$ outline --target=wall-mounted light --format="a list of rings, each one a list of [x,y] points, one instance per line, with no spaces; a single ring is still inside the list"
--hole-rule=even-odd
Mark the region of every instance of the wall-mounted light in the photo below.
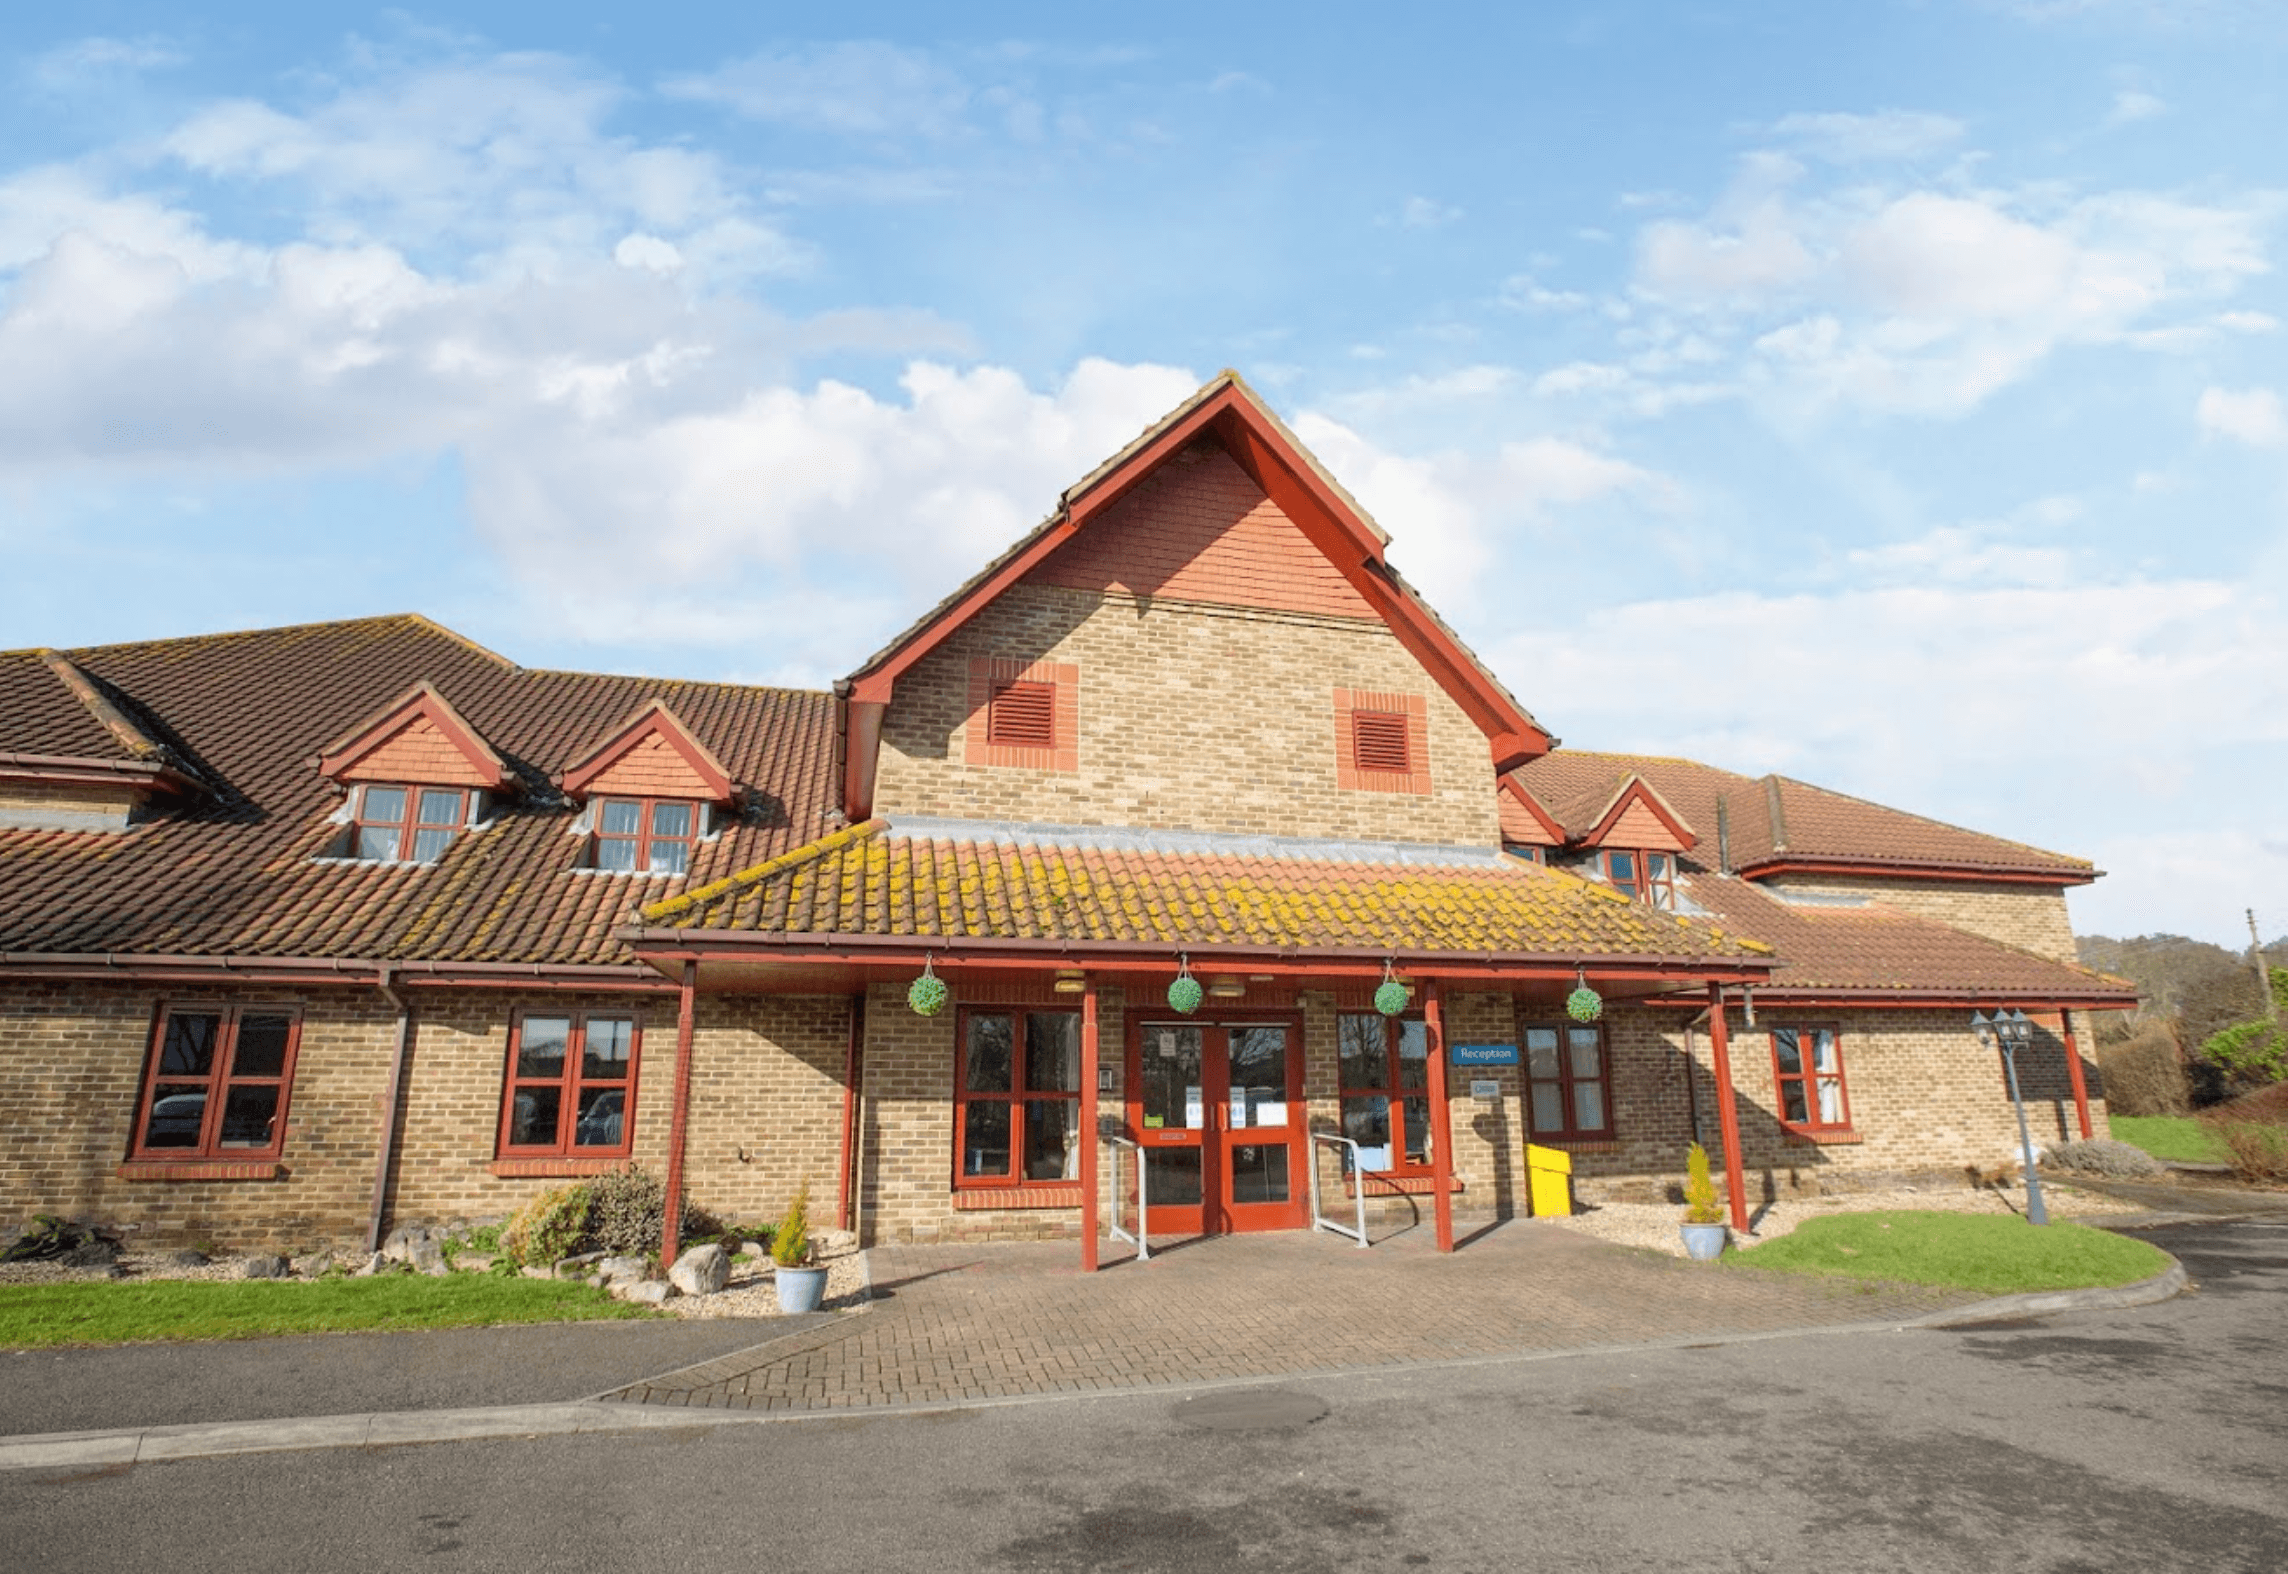
[[[1212,978],[1209,985],[1208,992],[1211,997],[1221,999],[1235,999],[1244,996],[1246,987],[1244,982],[1238,977],[1230,975],[1223,975]]]
[[[1087,980],[1084,971],[1071,969],[1061,969],[1056,972],[1052,987],[1054,992],[1061,994],[1076,994],[1085,992]]]

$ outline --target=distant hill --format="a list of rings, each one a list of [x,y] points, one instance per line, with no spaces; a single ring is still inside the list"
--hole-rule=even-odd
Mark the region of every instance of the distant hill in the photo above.
[[[2092,934],[2078,939],[2078,956],[2084,964],[2132,980],[2144,998],[2123,1028],[2161,1019],[2175,1019],[2181,1045],[2196,1047],[2218,1029],[2259,1014],[2264,1007],[2247,954],[2179,935],[2159,934],[2120,938]],[[2264,955],[2273,966],[2288,966],[2288,939],[2266,946]]]

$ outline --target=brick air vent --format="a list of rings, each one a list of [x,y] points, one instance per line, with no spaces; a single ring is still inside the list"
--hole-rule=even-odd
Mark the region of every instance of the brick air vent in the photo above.
[[[989,700],[987,734],[992,746],[1034,749],[1053,749],[1056,743],[1055,710],[1056,688],[1052,682],[1016,681],[997,684]]]
[[[1407,718],[1402,714],[1357,710],[1352,717],[1355,762],[1358,770],[1404,774],[1410,771]]]

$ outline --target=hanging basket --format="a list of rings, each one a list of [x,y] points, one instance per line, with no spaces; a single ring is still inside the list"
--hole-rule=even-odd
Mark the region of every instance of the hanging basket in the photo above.
[[[1172,1010],[1180,1014],[1189,1015],[1196,1011],[1202,1003],[1204,993],[1201,984],[1186,972],[1171,983],[1167,992],[1167,1003]]]
[[[1401,1015],[1407,1008],[1409,998],[1406,986],[1395,979],[1387,979],[1377,987],[1373,997],[1373,1003],[1376,1010],[1387,1018]]]
[[[950,992],[944,981],[936,977],[933,972],[926,971],[909,986],[907,998],[910,1009],[921,1017],[933,1017],[941,1013],[949,1002]]]
[[[1597,1021],[1601,1017],[1604,1003],[1601,997],[1595,990],[1583,985],[1570,993],[1566,1000],[1566,1012],[1572,1020],[1585,1023]]]

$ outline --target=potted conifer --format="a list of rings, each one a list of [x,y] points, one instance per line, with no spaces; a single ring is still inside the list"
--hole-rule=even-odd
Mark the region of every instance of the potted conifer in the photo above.
[[[774,1265],[774,1287],[782,1313],[816,1312],[823,1298],[827,1268],[811,1262],[814,1254],[807,1220],[808,1184],[806,1180],[793,1198],[772,1239],[769,1248]]]
[[[1685,1192],[1687,1209],[1681,1232],[1688,1257],[1697,1261],[1714,1260],[1722,1253],[1727,1240],[1727,1232],[1705,1149],[1696,1141],[1688,1147]]]

